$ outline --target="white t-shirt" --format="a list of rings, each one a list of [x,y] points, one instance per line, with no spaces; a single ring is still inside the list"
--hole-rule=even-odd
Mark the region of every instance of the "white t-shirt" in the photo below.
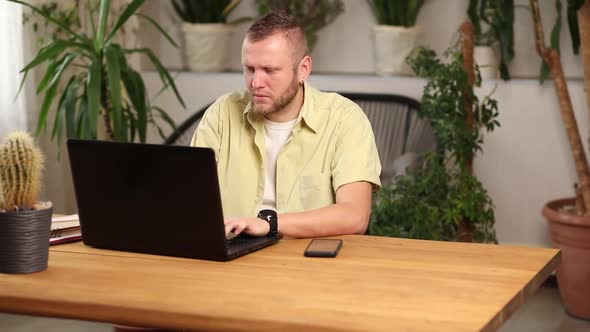
[[[266,133],[265,137],[266,143],[266,153],[265,186],[261,210],[262,209],[269,209],[276,210],[276,163],[279,152],[288,139],[296,123],[297,119],[288,122],[282,123],[273,122],[265,118],[264,123]]]

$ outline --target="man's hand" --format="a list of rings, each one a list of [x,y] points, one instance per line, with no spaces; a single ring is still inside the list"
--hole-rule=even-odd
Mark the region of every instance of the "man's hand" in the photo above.
[[[267,235],[270,230],[270,226],[269,223],[259,218],[226,218],[224,221],[225,226],[225,230],[226,236],[231,232],[237,235],[243,232],[249,235],[254,236],[263,236]]]

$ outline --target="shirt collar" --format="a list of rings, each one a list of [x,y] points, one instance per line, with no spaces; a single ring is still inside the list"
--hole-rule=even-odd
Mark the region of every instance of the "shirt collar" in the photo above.
[[[314,95],[315,88],[314,88],[306,82],[304,82],[304,102],[300,111],[297,120],[297,124],[301,121],[313,131],[317,134],[318,127],[316,111],[314,105],[315,104]],[[252,106],[251,100],[249,100],[243,112],[243,117],[250,119],[248,115],[250,113]],[[246,96],[248,91],[245,91]]]

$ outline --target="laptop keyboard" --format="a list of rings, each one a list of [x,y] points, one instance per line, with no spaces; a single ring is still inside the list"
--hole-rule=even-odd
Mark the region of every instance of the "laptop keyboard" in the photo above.
[[[260,238],[247,236],[237,236],[230,239],[228,241],[228,248],[229,248],[233,251],[238,251],[242,249],[251,247],[256,240],[264,240],[264,238]]]
[[[253,251],[257,249],[265,247],[275,242],[283,236],[279,236],[281,235],[258,237],[251,236],[243,234],[227,240],[228,254],[236,254]]]

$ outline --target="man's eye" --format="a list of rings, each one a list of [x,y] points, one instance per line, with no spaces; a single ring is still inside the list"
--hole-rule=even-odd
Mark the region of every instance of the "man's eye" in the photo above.
[[[252,67],[246,67],[245,70],[250,73],[253,73],[254,72],[254,68]]]

